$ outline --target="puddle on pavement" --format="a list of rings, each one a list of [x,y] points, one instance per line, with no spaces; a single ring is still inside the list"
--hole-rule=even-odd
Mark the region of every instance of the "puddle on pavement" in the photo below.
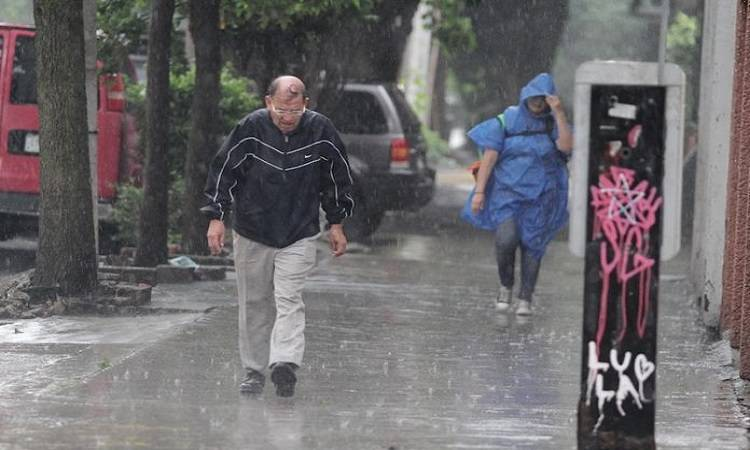
[[[0,343],[37,344],[62,343],[87,344],[123,344],[156,342],[164,336],[172,327],[194,322],[202,314],[194,313],[184,313],[180,314],[118,317],[96,317],[92,316],[78,317],[53,317],[41,319],[20,320],[13,322],[6,322],[0,326]]]

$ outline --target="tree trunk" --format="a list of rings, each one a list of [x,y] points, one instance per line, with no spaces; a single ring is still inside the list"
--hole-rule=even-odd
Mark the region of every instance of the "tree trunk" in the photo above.
[[[473,51],[456,55],[451,64],[460,80],[489,88],[476,91],[472,96],[464,97],[471,116],[469,123],[495,114],[507,106],[518,103],[520,89],[538,73],[551,70],[554,57],[568,14],[568,0],[525,0],[523,1],[493,2],[486,1],[469,4],[465,12],[471,19],[477,42],[477,48]]]
[[[169,55],[173,17],[175,6],[174,0],[152,0],[147,63],[146,122],[146,158],[144,172],[144,200],[139,220],[135,264],[139,266],[153,266],[166,262],[167,254],[169,173],[168,168],[169,91]]]
[[[54,0],[35,0],[34,15],[37,28],[36,45],[36,56],[40,129],[40,205],[39,242],[34,283],[41,286],[59,286],[62,295],[78,295],[94,292],[97,281],[97,266],[93,214],[91,176],[89,162],[86,111],[84,40],[83,27],[83,6],[81,0],[62,2]]]
[[[219,100],[221,95],[220,80],[221,69],[219,15],[220,0],[190,0],[189,5],[190,30],[194,42],[196,63],[195,87],[191,111],[191,125],[184,173],[185,187],[182,234],[183,252],[191,254],[208,254],[206,234],[208,221],[197,210],[206,203],[203,193],[210,160],[218,147],[220,120]]]
[[[431,110],[429,127],[436,132],[442,138],[447,141],[450,136],[450,130],[446,118],[447,109],[446,104],[447,78],[447,64],[446,59],[440,51],[437,56],[438,60],[436,66],[434,82],[430,104]]]
[[[402,0],[395,2],[384,1],[377,4],[375,14],[381,19],[376,23],[371,23],[362,30],[367,34],[361,42],[363,45],[357,54],[366,56],[362,65],[363,73],[354,75],[363,78],[368,77],[383,81],[398,82],[398,74],[407,40],[412,30],[412,19],[419,5],[419,0]]]

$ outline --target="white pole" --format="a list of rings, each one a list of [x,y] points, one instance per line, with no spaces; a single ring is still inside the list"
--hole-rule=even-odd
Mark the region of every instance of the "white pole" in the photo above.
[[[670,8],[670,0],[662,0],[661,18],[659,39],[658,60],[658,83],[662,86],[664,83],[664,67],[666,59],[666,46]]]

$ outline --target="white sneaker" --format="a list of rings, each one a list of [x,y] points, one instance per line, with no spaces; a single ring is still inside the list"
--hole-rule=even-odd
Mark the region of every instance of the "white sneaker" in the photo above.
[[[519,300],[518,305],[516,309],[516,315],[523,316],[528,316],[532,315],[531,305],[529,301],[527,300],[521,300],[523,299]]]
[[[498,312],[503,312],[507,311],[510,307],[511,302],[512,298],[512,288],[507,288],[501,285],[497,296],[496,301],[495,307]]]

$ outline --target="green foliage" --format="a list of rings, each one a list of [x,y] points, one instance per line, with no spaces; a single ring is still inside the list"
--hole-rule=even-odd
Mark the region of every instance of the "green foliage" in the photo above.
[[[428,151],[427,155],[430,160],[434,162],[440,160],[451,152],[448,142],[440,137],[439,133],[436,132],[423,125],[422,128],[422,132],[425,139]]]
[[[184,199],[185,185],[184,178],[181,173],[180,176],[173,176],[170,185],[169,197],[168,228],[168,243],[175,244],[182,242],[181,225],[183,209],[181,205]]]
[[[687,15],[683,12],[678,12],[669,28],[667,36],[667,59],[681,66],[686,75],[687,82],[686,105],[686,116],[688,120],[697,120],[698,87],[699,79],[698,69],[701,55],[699,21],[697,17]]]
[[[222,70],[221,79],[221,84],[222,96],[220,100],[220,109],[222,116],[224,129],[228,131],[232,127],[246,114],[262,105],[261,98],[259,94],[260,90],[247,78],[236,75],[231,67],[226,67]]]
[[[700,35],[700,31],[698,25],[698,21],[696,17],[689,16],[683,12],[678,12],[669,28],[667,39],[667,47],[669,51],[677,53],[684,52],[692,54],[698,42]]]
[[[148,0],[97,0],[97,45],[98,59],[105,63],[104,71],[120,71],[127,60],[128,55],[132,53],[145,53],[145,44],[143,39],[147,32],[148,21],[150,15],[149,4]]]
[[[123,246],[135,246],[137,241],[137,228],[144,197],[144,192],[142,187],[129,184],[120,184],[117,189],[118,197],[113,209],[113,220],[117,228],[116,237]],[[182,209],[180,205],[182,201],[184,192],[184,181],[182,177],[174,177],[170,184],[168,220],[168,243],[175,244],[181,242],[180,223]]]
[[[128,72],[128,58],[130,54],[147,54],[147,40],[151,0],[96,0],[97,8],[97,45],[98,59],[104,63],[103,72]],[[173,24],[171,44],[171,64],[173,68],[181,67],[185,69],[188,65],[184,52],[184,29],[179,26],[186,14],[179,14],[184,8],[180,7],[181,1],[177,0],[178,9],[173,18]]]
[[[116,237],[119,242],[126,246],[135,246],[137,237],[137,225],[141,207],[143,200],[143,188],[128,184],[122,184],[117,187],[117,193],[118,197],[113,209],[113,220],[117,228]]]
[[[476,37],[471,20],[465,13],[465,6],[472,1],[462,0],[425,0],[430,11],[423,17],[426,27],[432,31],[447,55],[451,55],[457,52],[464,52],[476,50],[477,45]]]
[[[171,180],[169,197],[169,243],[180,243],[179,224],[184,188],[184,163],[190,128],[190,112],[195,83],[195,70],[182,72],[173,71],[170,77],[171,100],[170,105],[171,111],[169,141],[169,172]],[[231,68],[227,67],[222,70],[221,79],[221,97],[219,105],[221,113],[221,129],[228,131],[245,115],[260,106],[260,99],[252,82],[246,78],[235,75]],[[118,199],[114,208],[114,220],[118,227],[118,238],[126,245],[135,245],[137,223],[143,198],[142,188],[130,185],[120,185],[118,189]],[[127,89],[128,107],[135,116],[140,130],[145,130],[145,84],[128,83]]]
[[[261,29],[276,28],[286,30],[296,24],[302,23],[307,20],[341,13],[349,11],[364,15],[371,13],[377,0],[258,0],[251,2],[243,0],[228,0],[223,3],[223,16],[227,25],[234,26],[252,23]]]
[[[182,73],[173,72],[170,78],[171,98],[171,119],[172,129],[170,133],[170,148],[173,152],[172,157],[175,165],[169,169],[174,173],[182,173],[183,163],[189,137],[190,127],[190,113],[195,85],[195,71],[192,69]],[[260,97],[253,93],[257,91],[251,81],[246,78],[235,75],[232,69],[227,67],[222,70],[221,77],[221,97],[219,106],[222,120],[220,128],[228,132],[239,120],[251,111],[260,106]]]
[[[170,121],[169,146],[170,173],[180,176],[182,175],[190,128],[190,113],[195,85],[195,71],[193,69],[186,71],[172,71],[170,78],[170,108],[171,114]],[[228,132],[239,120],[251,111],[260,106],[261,102],[254,84],[249,79],[236,75],[231,67],[225,67],[221,74],[221,97],[219,106],[221,113],[221,123],[220,128]],[[145,110],[145,84],[129,84],[127,94],[129,108],[135,113],[139,129],[144,130]]]

